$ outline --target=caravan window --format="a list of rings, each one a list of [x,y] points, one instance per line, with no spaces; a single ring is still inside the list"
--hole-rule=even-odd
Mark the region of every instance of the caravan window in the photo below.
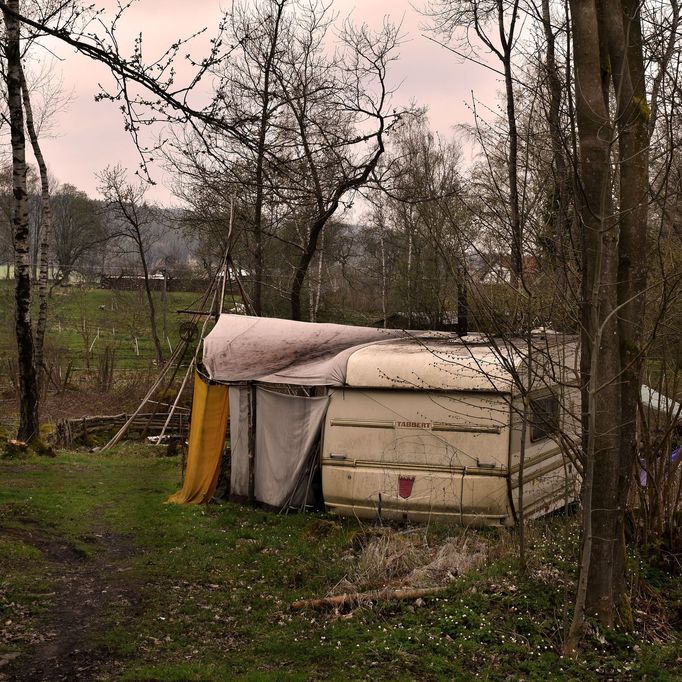
[[[530,440],[533,442],[544,439],[559,431],[559,405],[557,397],[552,395],[530,400]]]

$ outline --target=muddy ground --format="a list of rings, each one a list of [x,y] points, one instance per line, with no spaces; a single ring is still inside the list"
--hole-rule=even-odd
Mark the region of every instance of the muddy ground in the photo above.
[[[135,553],[130,539],[122,535],[109,532],[106,527],[95,525],[93,533],[81,540],[93,547],[93,552],[87,552],[34,521],[25,519],[30,522],[23,528],[0,528],[0,537],[18,540],[39,550],[49,562],[48,574],[54,579],[54,591],[43,595],[48,607],[44,615],[31,624],[32,631],[22,633],[22,639],[31,639],[30,654],[0,656],[0,680],[7,681],[58,680],[95,680],[104,669],[108,675],[116,674],[117,660],[99,645],[92,644],[106,627],[112,606],[124,606],[129,618],[134,618],[140,606],[139,587],[129,574],[131,561]],[[11,630],[12,623],[5,623],[5,630]]]

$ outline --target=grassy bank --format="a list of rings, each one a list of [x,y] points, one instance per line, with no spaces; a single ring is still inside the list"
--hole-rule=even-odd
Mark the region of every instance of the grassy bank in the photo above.
[[[294,599],[320,596],[360,575],[365,537],[375,532],[351,520],[341,521],[317,515],[280,515],[235,505],[184,507],[162,504],[179,481],[179,461],[159,456],[155,448],[126,444],[109,456],[61,452],[57,458],[0,461],[0,619],[3,624],[0,645],[0,673],[15,679],[221,680],[330,679],[446,679],[676,680],[682,677],[680,617],[681,577],[642,563],[640,572],[647,582],[636,602],[636,633],[591,631],[577,660],[560,658],[561,635],[574,581],[576,535],[574,519],[552,519],[531,528],[530,569],[520,578],[508,537],[437,526],[396,537],[420,537],[414,547],[437,546],[448,537],[457,537],[462,546],[489,548],[485,564],[462,575],[450,574],[446,593],[418,602],[385,602],[338,612],[291,611]],[[364,588],[400,579],[400,563],[389,572],[364,568]]]

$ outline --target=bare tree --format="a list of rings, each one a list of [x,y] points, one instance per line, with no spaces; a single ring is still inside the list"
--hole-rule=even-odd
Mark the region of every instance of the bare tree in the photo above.
[[[427,118],[420,116],[405,121],[398,129],[378,174],[380,181],[371,196],[374,203],[373,224],[381,236],[382,272],[386,269],[387,252],[396,261],[393,265],[397,276],[391,279],[392,310],[405,316],[409,327],[442,329],[454,327],[456,314],[458,332],[465,334],[468,326],[466,261],[465,248],[471,237],[469,229],[470,217],[463,201],[463,183],[461,175],[461,154],[459,146],[454,140],[443,141],[429,131]],[[385,249],[388,242],[401,245],[396,249]],[[383,300],[387,291],[382,286]]]
[[[15,258],[15,323],[18,354],[20,386],[20,419],[18,438],[28,441],[37,438],[39,434],[38,387],[34,361],[34,347],[30,305],[31,301],[31,279],[28,208],[26,149],[24,129],[24,115],[22,97],[22,82],[20,21],[7,12],[3,12],[5,27],[4,54],[6,62],[6,82],[11,131],[14,203],[13,208],[13,242]],[[9,9],[18,12],[19,0],[11,0],[8,4]]]
[[[133,184],[127,181],[125,170],[119,166],[107,168],[99,174],[99,190],[103,198],[108,217],[112,222],[111,236],[132,243],[133,249],[142,269],[144,290],[146,295],[151,333],[155,349],[157,364],[163,364],[163,349],[157,331],[156,312],[150,282],[151,273],[148,260],[149,248],[158,236],[153,231],[155,215],[155,209],[144,200],[147,188],[144,183]]]
[[[573,21],[577,119],[580,149],[580,214],[583,238],[583,308],[582,327],[583,381],[587,389],[587,404],[582,407],[589,418],[584,489],[584,533],[579,587],[574,618],[565,649],[573,650],[586,611],[608,626],[616,621],[625,601],[624,516],[636,450],[636,415],[642,357],[642,328],[646,273],[648,165],[648,125],[639,4],[630,0],[611,0],[605,3],[570,2]],[[613,200],[611,165],[616,148],[615,129],[618,133],[618,178],[617,205]],[[616,110],[613,117],[609,93],[615,98]],[[612,65],[610,73],[601,67],[606,61]]]
[[[571,174],[571,160],[568,153],[572,148],[571,140],[562,132],[567,128],[571,134],[575,128],[571,114],[573,105],[570,78],[570,32],[569,17],[563,17],[567,51],[565,62],[567,76],[562,83],[561,75],[562,71],[560,62],[557,56],[558,35],[562,30],[561,24],[557,27],[558,20],[552,14],[550,0],[541,0],[541,21],[545,43],[545,53],[543,63],[546,84],[549,96],[545,113],[551,142],[552,160],[552,213],[551,218],[554,247],[555,268],[558,288],[563,289],[569,286],[569,272],[573,254],[572,244],[575,231],[571,211],[572,197]],[[569,115],[568,126],[566,126],[566,115],[562,116],[562,108],[568,109]]]
[[[253,277],[253,308],[257,315],[263,313],[263,288],[265,275],[264,256],[267,229],[264,224],[267,205],[266,195],[268,188],[267,169],[275,152],[278,111],[283,107],[282,93],[278,94],[275,74],[290,32],[291,22],[285,15],[285,7],[292,4],[287,0],[268,0],[249,9],[242,3],[236,3],[228,13],[231,36],[238,46],[235,60],[220,69],[221,80],[218,92],[221,110],[236,126],[241,121],[253,120],[253,125],[249,127],[249,135],[254,141],[254,145],[230,145],[229,155],[253,163],[253,170],[245,175],[233,174],[233,178],[252,195],[252,219],[254,272]],[[237,163],[237,167],[244,170],[244,163]],[[210,155],[215,158],[217,154],[213,150]],[[228,136],[231,142],[234,136]]]
[[[182,156],[173,160],[185,183],[183,195],[192,200],[205,195],[207,186],[215,188],[214,204],[220,204],[219,194],[234,196],[237,208],[236,235],[245,251],[244,258],[254,272],[254,310],[263,310],[263,287],[288,289],[292,317],[302,318],[306,276],[319,248],[326,225],[360,187],[368,182],[384,149],[384,136],[399,116],[391,108],[387,72],[398,42],[398,30],[387,24],[376,36],[366,27],[355,28],[346,23],[340,35],[336,52],[331,55],[327,48],[333,22],[329,6],[319,1],[309,4],[291,1],[260,5],[249,12],[240,6],[228,16],[234,43],[240,46],[236,61],[219,65],[218,104],[228,120],[253,122],[242,126],[257,143],[250,145],[219,128],[203,129],[188,142],[184,137],[178,147]]]
[[[311,64],[315,57],[312,50],[321,37],[311,37],[300,42],[292,56],[292,64],[308,65],[308,69],[292,69],[290,82],[283,84],[296,122],[302,155],[305,161],[302,165],[303,177],[296,182],[297,188],[305,187],[307,175],[311,178],[311,205],[303,247],[295,266],[291,292],[291,313],[293,319],[301,319],[301,297],[303,284],[325,226],[338,209],[345,196],[360,188],[370,180],[385,149],[385,136],[401,115],[390,112],[390,89],[387,82],[387,68],[394,58],[399,36],[397,27],[385,24],[383,32],[376,36],[365,26],[356,29],[347,21],[342,35],[345,51],[343,66],[347,77],[342,80],[325,64],[321,74],[314,74]],[[363,153],[356,153],[363,147],[369,148]],[[333,96],[320,97],[320,92]]]
[[[38,164],[40,176],[41,192],[40,242],[38,254],[39,270],[39,312],[35,332],[35,351],[34,362],[39,384],[43,369],[43,351],[45,332],[47,320],[49,251],[52,224],[50,200],[50,185],[47,167],[40,144],[29,91],[24,72],[22,67],[21,75],[22,100],[26,118],[26,125],[35,158]]]
[[[447,42],[456,39],[459,47],[465,51],[458,54],[466,54],[477,61],[475,42],[469,40],[468,34],[471,30],[487,52],[500,61],[505,88],[506,121],[508,130],[507,161],[506,166],[508,184],[508,216],[512,273],[517,286],[521,282],[523,266],[523,221],[519,190],[519,136],[517,128],[516,99],[514,84],[513,58],[518,36],[521,7],[519,0],[430,0],[424,13],[432,20],[435,33]]]
[[[78,268],[86,266],[93,253],[105,245],[110,238],[105,222],[102,217],[100,204],[72,185],[67,183],[58,187],[52,192],[51,205],[53,240],[53,251],[57,269],[53,285],[68,284],[71,273]]]

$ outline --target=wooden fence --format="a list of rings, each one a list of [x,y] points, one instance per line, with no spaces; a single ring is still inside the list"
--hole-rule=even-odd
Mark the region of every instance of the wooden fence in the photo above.
[[[90,436],[107,434],[116,432],[126,423],[131,415],[125,414],[109,416],[89,416],[81,418],[58,420],[55,426],[54,439],[55,445],[59,447],[70,447],[78,443],[87,444]],[[147,436],[159,435],[168,417],[168,413],[147,413],[137,415],[131,423],[125,437],[129,439],[141,439]],[[176,412],[171,418],[164,435],[185,438],[188,432],[189,414]]]

